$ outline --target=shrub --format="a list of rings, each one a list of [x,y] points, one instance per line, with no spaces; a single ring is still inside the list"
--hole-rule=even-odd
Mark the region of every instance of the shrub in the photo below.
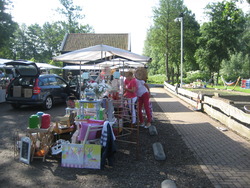
[[[198,71],[193,71],[187,72],[187,74],[186,78],[183,78],[183,82],[186,83],[191,83],[197,80],[201,80],[206,82],[207,81],[209,80],[210,76],[207,72],[202,72],[204,71],[196,70]]]
[[[148,76],[148,78],[147,82],[151,84],[163,84],[166,79],[166,75],[162,74],[156,74],[158,75],[154,75]]]

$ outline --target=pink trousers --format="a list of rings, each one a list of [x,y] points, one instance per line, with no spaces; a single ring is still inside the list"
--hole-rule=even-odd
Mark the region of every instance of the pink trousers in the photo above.
[[[143,123],[144,121],[142,113],[142,107],[143,105],[146,113],[147,119],[147,123],[151,123],[151,115],[149,103],[149,99],[150,97],[148,92],[144,93],[141,97],[138,97],[138,101],[139,119],[140,123]]]

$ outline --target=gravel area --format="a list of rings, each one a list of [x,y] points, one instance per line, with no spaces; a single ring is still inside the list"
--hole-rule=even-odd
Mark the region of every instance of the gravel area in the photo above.
[[[178,188],[190,187],[194,188],[213,187],[213,186],[200,167],[192,152],[186,146],[181,137],[169,122],[156,102],[153,99],[154,119],[153,125],[157,128],[158,136],[150,136],[147,129],[140,128],[140,157],[138,161],[136,158],[136,146],[131,144],[116,142],[117,148],[118,149],[115,155],[115,162],[113,167],[107,167],[102,170],[67,168],[61,167],[60,158],[48,157],[44,163],[39,159],[35,159],[29,166],[9,157],[11,148],[6,148],[1,151],[1,156],[8,162],[1,163],[0,174],[0,183],[1,187],[69,187],[108,188],[114,187],[125,188],[145,188],[143,187],[154,188],[161,187],[161,182],[167,179],[174,180]],[[167,159],[164,161],[156,161],[154,158],[152,144],[159,141],[163,146]],[[5,156],[4,152],[8,152]]]

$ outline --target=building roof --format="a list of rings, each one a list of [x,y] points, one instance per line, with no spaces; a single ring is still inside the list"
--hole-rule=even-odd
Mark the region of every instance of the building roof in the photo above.
[[[126,50],[131,51],[130,34],[126,33],[122,34],[106,34],[86,33],[72,33],[70,34],[66,34],[61,47],[61,53],[65,53],[76,50],[102,44],[107,45]]]

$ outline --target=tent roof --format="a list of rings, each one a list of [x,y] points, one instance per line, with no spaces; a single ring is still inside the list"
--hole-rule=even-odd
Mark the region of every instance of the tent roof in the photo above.
[[[41,69],[61,69],[61,67],[59,67],[45,63],[36,63],[37,67],[39,67]]]
[[[137,54],[121,49],[106,45],[98,45],[73,51],[56,57],[53,57],[53,60],[58,61],[62,61],[68,63],[83,64],[90,61],[94,61],[106,58],[110,58],[118,56],[124,58],[128,61],[143,62],[147,62],[151,61],[151,58]]]
[[[99,63],[98,63],[94,66],[99,66],[103,67],[108,66],[112,68],[125,67],[144,67],[146,63],[144,62],[140,62],[128,61],[125,59],[115,58],[117,59],[114,59],[110,61],[106,61]]]
[[[79,69],[84,70],[98,70],[102,69],[98,66],[88,65],[89,66],[84,65],[84,66],[77,65],[74,65],[70,66],[66,66],[61,69],[75,70],[81,70]]]
[[[0,58],[0,64],[3,65],[5,65],[3,64],[7,62],[14,61],[9,59],[4,59]]]
[[[46,70],[53,69],[61,69],[61,67],[59,67],[45,63],[36,63],[37,67],[41,69],[48,69]],[[13,60],[4,59],[0,59],[0,67],[2,68],[6,67],[6,64],[5,63],[13,61]]]

